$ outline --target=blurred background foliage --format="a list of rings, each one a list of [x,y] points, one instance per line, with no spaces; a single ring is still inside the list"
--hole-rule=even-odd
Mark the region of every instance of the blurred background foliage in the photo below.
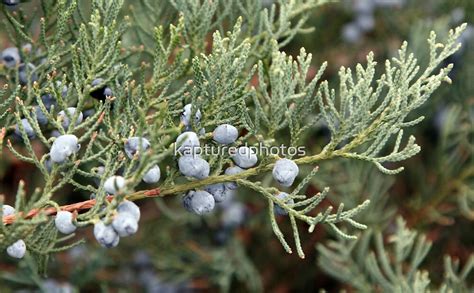
[[[456,65],[451,77],[453,85],[442,87],[423,107],[424,121],[410,130],[415,134],[423,152],[406,162],[405,171],[395,176],[384,175],[367,163],[333,160],[322,163],[306,193],[313,194],[325,186],[333,186],[332,191],[321,208],[333,203],[344,203],[348,209],[369,198],[373,203],[358,221],[366,224],[374,230],[390,234],[395,232],[397,214],[404,218],[408,227],[426,236],[433,244],[421,267],[430,273],[431,282],[438,287],[443,281],[443,255],[449,255],[463,264],[467,262],[474,249],[474,235],[472,231],[474,216],[474,58],[474,0],[417,0],[395,1],[396,5],[379,5],[372,11],[373,25],[364,31],[347,32],[347,25],[353,23],[361,14],[354,9],[354,0],[342,0],[337,3],[327,4],[313,12],[307,24],[315,29],[311,33],[300,35],[282,49],[295,57],[302,46],[313,55],[313,73],[323,61],[328,61],[328,68],[323,78],[335,84],[339,66],[352,67],[359,62],[363,63],[369,51],[375,52],[376,60],[380,62],[394,55],[403,40],[407,40],[420,59],[428,53],[426,39],[430,30],[435,30],[441,36],[451,28],[463,22],[470,24],[463,37],[463,49],[448,61]],[[180,200],[174,197],[139,202],[142,212],[141,228],[136,236],[124,240],[119,247],[111,250],[100,249],[94,240],[68,251],[56,254],[50,264],[48,276],[36,275],[33,261],[26,259],[19,268],[2,254],[0,258],[0,292],[31,290],[40,286],[45,291],[57,290],[112,291],[184,292],[195,290],[250,292],[302,292],[324,289],[330,292],[356,289],[351,282],[344,282],[320,268],[326,264],[321,249],[337,237],[320,225],[314,233],[301,235],[306,257],[303,261],[293,255],[287,255],[273,235],[267,219],[266,202],[248,190],[239,189],[235,204],[240,205],[235,215],[228,215],[226,209],[216,211],[214,216],[202,218],[187,214],[180,206]],[[25,180],[28,191],[40,178],[33,166],[20,162],[7,152],[3,152],[0,168],[0,193],[12,196],[20,179]],[[130,9],[125,13],[143,22],[139,25],[155,25],[177,19],[177,14],[170,5],[161,5],[159,17],[147,15],[146,9],[134,7],[135,1],[129,1]],[[329,131],[322,125],[303,139],[316,153],[327,143]],[[145,47],[143,54],[130,59],[130,64],[147,60],[147,36],[132,33],[125,36],[124,44],[144,43]],[[64,203],[89,199],[89,194],[81,194],[71,189],[64,193]],[[226,219],[242,215],[246,220],[238,226],[225,224]],[[7,30],[0,29],[1,48],[10,47]],[[32,1],[22,10],[33,16],[39,1]],[[92,238],[90,229],[84,229],[76,237]],[[282,230],[292,231],[288,224],[281,223]],[[6,203],[13,202],[13,198],[6,197]]]

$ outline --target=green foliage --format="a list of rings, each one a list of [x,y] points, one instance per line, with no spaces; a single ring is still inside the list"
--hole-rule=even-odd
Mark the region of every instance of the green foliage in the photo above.
[[[428,272],[420,268],[431,247],[431,243],[424,236],[407,228],[405,222],[402,218],[398,218],[396,224],[395,231],[387,236],[385,241],[382,232],[369,230],[363,233],[359,239],[350,243],[343,239],[335,241],[330,241],[327,245],[319,244],[317,248],[320,254],[318,262],[321,269],[342,282],[349,284],[360,291],[368,291],[381,290],[385,292],[429,292],[431,285],[430,277]],[[438,291],[442,292],[470,292],[473,288],[468,287],[468,278],[474,266],[474,255],[472,255],[461,270],[458,261],[453,261],[448,255],[445,259],[445,279]]]
[[[87,227],[102,219],[109,223],[115,214],[117,205],[124,199],[137,200],[154,196],[179,195],[211,184],[234,181],[246,192],[261,195],[268,206],[268,217],[273,232],[285,250],[290,254],[294,247],[301,258],[305,257],[299,226],[305,226],[311,234],[319,223],[329,228],[342,240],[319,246],[321,267],[330,274],[362,291],[380,288],[385,291],[421,292],[429,287],[429,276],[418,269],[431,245],[406,227],[401,219],[393,238],[393,262],[388,256],[381,233],[368,229],[356,242],[358,231],[387,222],[394,212],[387,209],[384,195],[392,182],[364,164],[348,175],[348,182],[357,181],[361,185],[344,188],[335,178],[317,178],[317,164],[334,159],[347,162],[336,166],[334,170],[357,161],[369,162],[384,173],[392,175],[402,171],[404,167],[395,165],[416,155],[421,149],[411,134],[404,144],[404,131],[425,119],[417,112],[443,82],[449,83],[452,66],[442,63],[459,49],[457,40],[466,25],[450,31],[440,43],[433,31],[428,38],[429,57],[418,62],[405,41],[395,57],[385,62],[385,72],[378,74],[374,53],[368,53],[366,65],[359,64],[353,69],[341,67],[337,88],[322,78],[328,63],[321,64],[315,74],[311,74],[312,55],[302,48],[297,58],[281,51],[297,34],[310,32],[305,26],[312,10],[328,2],[324,0],[279,1],[267,8],[259,1],[211,1],[203,0],[137,1],[132,7],[130,16],[124,16],[124,1],[95,0],[91,1],[43,1],[39,32],[35,32],[23,13],[13,13],[2,7],[11,38],[19,48],[25,42],[32,43],[32,50],[20,52],[25,63],[31,62],[39,65],[27,73],[28,84],[20,86],[18,69],[0,68],[0,77],[7,85],[0,92],[0,123],[5,126],[6,139],[1,136],[0,142],[19,160],[34,165],[42,174],[44,181],[28,196],[20,183],[15,205],[16,211],[13,223],[0,226],[0,249],[4,249],[18,239],[25,239],[28,251],[27,260],[29,269],[46,274],[51,253],[71,248],[80,242],[69,242],[75,235],[59,238],[48,209],[59,210],[65,202],[62,192],[72,187],[76,193],[95,194],[95,204],[89,209],[78,214],[73,224],[79,227]],[[260,154],[259,165],[236,175],[221,175],[225,166],[232,164],[230,156],[206,157],[213,171],[209,179],[193,180],[180,176],[174,154],[176,138],[185,128],[179,120],[183,105],[192,103],[192,114],[199,109],[203,114],[202,120],[191,125],[196,132],[204,128],[200,140],[213,146],[211,131],[218,125],[229,122],[244,132],[235,145],[298,146],[318,126],[327,125],[332,137],[320,152],[309,151],[306,155],[293,159],[301,168],[310,165],[289,193],[294,203],[290,204],[275,197],[281,190],[267,179],[278,156]],[[211,281],[224,290],[230,290],[233,278],[248,282],[248,290],[259,291],[262,285],[239,242],[232,242],[233,253],[230,263],[225,249],[216,252],[204,262],[200,258],[191,260],[195,267],[188,270],[178,256],[164,256],[164,266],[180,265],[174,270],[184,277],[199,277],[200,268],[212,268],[207,273],[216,275]],[[78,136],[82,150],[63,164],[54,164],[48,171],[49,151],[55,138],[49,134],[53,130]],[[455,262],[446,259],[447,276],[441,290],[467,289],[464,283],[472,266],[472,261],[461,270]],[[125,139],[133,136],[146,136],[152,144],[149,150],[131,159],[123,151]],[[120,172],[126,179],[126,188],[110,200],[104,189],[104,180]],[[77,125],[73,122],[64,130],[56,113],[69,107],[76,107],[74,115],[67,114],[70,121],[76,121],[80,112],[93,110],[93,114]],[[146,171],[156,164],[166,171],[163,182],[153,186],[144,186],[141,181]],[[450,137],[459,121],[459,108],[452,107],[442,148],[458,147]],[[472,217],[472,187],[461,183],[459,203],[465,215]],[[275,204],[287,212],[294,245],[290,245],[274,212]],[[91,98],[90,93],[109,86],[114,95],[100,102]],[[50,94],[58,103],[48,111],[40,96]],[[38,139],[30,138],[20,121],[27,118]],[[45,114],[48,125],[39,125],[35,105]],[[158,204],[165,213],[178,217],[179,213],[163,208],[161,197]],[[315,183],[321,192],[309,192],[309,183]],[[366,258],[373,237],[376,251]],[[374,183],[365,197],[364,181]],[[15,125],[19,126],[20,138],[14,140]],[[321,204],[328,199],[337,199],[327,207]],[[173,246],[169,239],[159,239],[167,246]],[[34,143],[41,145],[41,153],[35,151]],[[100,84],[92,86],[93,80],[102,79]],[[68,86],[67,95],[62,93],[63,86]],[[345,200],[353,192],[355,200]],[[40,212],[28,215],[33,209]]]

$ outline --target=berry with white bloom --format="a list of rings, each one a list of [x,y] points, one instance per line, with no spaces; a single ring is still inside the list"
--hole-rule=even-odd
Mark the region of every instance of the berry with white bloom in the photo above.
[[[230,196],[231,196],[231,193],[227,191],[226,187],[224,183],[215,183],[217,184],[212,184],[205,187],[204,189],[211,194],[212,194],[215,200],[215,202],[221,202],[225,200]]]
[[[274,179],[279,183],[284,186],[288,187],[292,185],[299,172],[299,169],[296,163],[291,160],[284,158],[285,159],[280,159],[276,162],[272,172]]]
[[[235,175],[240,173],[244,171],[245,170],[237,166],[231,166],[233,167],[228,167],[225,171],[225,175]],[[227,189],[233,190],[237,189],[238,186],[237,183],[233,182],[226,182],[225,185]]]
[[[19,259],[23,258],[26,252],[26,245],[24,241],[20,239],[11,245],[7,247],[7,254],[12,257],[15,258]]]
[[[8,68],[13,68],[18,64],[19,64],[21,59],[20,57],[18,48],[14,47],[10,47],[2,51],[1,55],[1,59],[4,65]]]
[[[373,30],[375,25],[375,19],[373,15],[371,14],[360,14],[362,15],[358,15],[355,21],[356,25],[364,32],[368,32]]]
[[[113,195],[119,193],[125,186],[126,185],[125,178],[121,176],[111,176],[106,180],[104,184],[104,188],[106,192]]]
[[[363,33],[359,27],[356,23],[349,23],[344,26],[342,30],[342,38],[345,42],[350,43],[357,43],[361,38]]]
[[[32,83],[38,80],[38,76],[36,72],[33,71],[37,68],[32,64],[30,63],[26,64],[28,65],[22,64],[21,63],[18,69],[19,71],[19,81],[21,85],[25,85],[29,82],[28,77],[29,75],[31,78],[30,82]]]
[[[236,165],[240,167],[245,169],[250,168],[256,165],[258,160],[257,156],[254,150],[251,148],[244,146],[242,146],[237,149],[236,153],[232,155],[232,158]]]
[[[185,155],[192,155],[196,154],[199,149],[200,145],[199,139],[196,133],[195,132],[187,131],[188,132],[184,132],[177,137],[176,141],[176,145],[175,149],[179,152]]]
[[[183,125],[187,126],[191,126],[192,105],[193,104],[188,104],[186,105],[185,105],[181,114],[180,120]],[[198,109],[197,108],[194,118],[195,124],[199,123],[201,119],[201,111]]]
[[[90,94],[93,98],[101,101],[105,101],[106,97],[114,95],[111,89],[107,86],[106,85],[93,91]],[[91,85],[92,87],[96,87],[103,83],[105,81],[101,78],[100,78],[93,80]]]
[[[45,107],[48,111],[50,110],[52,106],[55,106],[56,108],[57,103],[55,98],[50,94],[45,94],[41,96],[41,99]]]
[[[70,123],[70,117],[73,118],[76,111],[76,108],[74,107],[70,107],[66,109],[69,115],[69,118],[65,111],[60,111],[58,114],[58,116],[61,120],[61,124],[64,129],[66,129],[69,127]],[[83,121],[83,113],[81,112],[80,111],[77,117],[75,125],[77,126],[78,125]]]
[[[158,182],[160,178],[161,174],[160,169],[158,165],[154,165],[153,167],[146,172],[143,178],[143,180],[145,183],[152,184]]]
[[[24,119],[21,119],[21,123],[28,137],[29,138],[33,138],[36,136],[32,126],[26,118],[22,118]],[[19,125],[17,124],[15,127],[15,134],[20,137],[22,136]]]
[[[208,162],[201,158],[197,156],[183,156],[179,158],[178,163],[179,169],[182,174],[188,177],[192,177],[198,179],[203,179],[208,177],[210,172],[210,167]]]
[[[115,217],[113,221],[112,220],[112,225],[114,229],[118,234],[121,237],[125,237],[130,236],[136,233],[138,229],[138,222],[133,214],[126,212],[119,213],[121,212],[119,212]]]
[[[48,120],[46,116],[43,112],[39,106],[35,106],[34,109],[35,109],[35,113],[37,120],[40,125],[46,125],[48,122]]]
[[[59,211],[56,216],[55,221],[55,225],[58,230],[62,233],[65,234],[69,234],[73,233],[76,229],[76,227],[73,223],[73,215],[71,212],[67,211]]]
[[[185,208],[189,211],[198,215],[201,215],[209,213],[214,209],[215,205],[215,200],[213,196],[209,193],[205,191],[200,190],[198,191],[191,191],[186,194],[183,198],[183,204]]]
[[[284,192],[282,192],[277,195],[276,194],[276,198],[282,201],[286,204],[291,206],[292,205],[294,204],[294,200],[288,196],[290,195]],[[287,215],[288,213],[287,211],[277,204],[274,204],[274,213],[278,215]]]
[[[150,147],[150,143],[147,138],[141,137],[129,137],[126,142],[124,147],[125,151],[125,152],[130,159],[132,159],[136,153],[142,154],[140,153],[142,153]]]
[[[221,144],[230,144],[236,141],[238,137],[238,132],[237,128],[229,124],[223,124],[221,125],[220,125],[214,130],[213,135],[213,139],[217,142]]]
[[[112,226],[113,225],[105,225],[102,221],[98,221],[94,226],[93,232],[96,239],[99,243],[102,246],[108,248],[116,247],[118,245],[120,237],[119,236]]]
[[[68,134],[66,135],[62,135],[56,138],[51,147],[50,156],[53,162],[57,163],[61,163],[65,161],[69,156],[78,152],[80,148],[80,144],[78,144],[78,138],[74,135]]]
[[[224,208],[223,212],[221,216],[222,225],[225,227],[230,228],[234,228],[240,226],[245,220],[246,214],[246,210],[245,206],[241,203],[237,202],[234,202],[225,208]]]
[[[119,204],[117,208],[117,212],[120,213],[128,213],[134,216],[135,220],[138,222],[140,218],[141,215],[139,207],[133,202],[128,200],[125,200]]]
[[[5,204],[4,204],[2,208],[3,212],[3,216],[5,216],[3,217],[11,215],[15,213],[15,208],[12,207],[12,206]]]

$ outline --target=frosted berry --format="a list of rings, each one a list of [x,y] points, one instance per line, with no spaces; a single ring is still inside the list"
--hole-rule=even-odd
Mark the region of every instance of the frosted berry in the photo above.
[[[237,166],[231,166],[233,167],[228,167],[225,171],[225,175],[235,175],[240,173],[244,171],[245,170]],[[233,182],[226,182],[225,184],[226,188],[233,190],[237,189],[238,186],[237,183]]]
[[[221,144],[230,144],[236,141],[238,137],[238,132],[237,128],[231,125],[227,124],[222,124],[215,129],[213,133],[213,139],[217,142]]]
[[[118,234],[121,237],[126,237],[132,235],[136,233],[138,229],[138,223],[135,217],[135,216],[130,213],[124,212],[120,213],[120,211],[115,217],[113,221],[112,220],[112,225],[114,229]]]
[[[128,200],[125,200],[119,204],[117,208],[117,212],[120,213],[128,213],[134,216],[135,220],[138,222],[140,218],[141,215],[139,207],[133,202]]]
[[[2,208],[3,212],[3,216],[5,216],[3,217],[11,215],[15,213],[15,208],[12,207],[12,206],[5,204],[4,204]]]
[[[26,245],[24,241],[20,239],[11,245],[7,247],[7,254],[12,257],[15,258],[19,259],[23,258],[26,252]]]
[[[74,107],[70,107],[66,109],[69,115],[69,118],[65,111],[60,111],[58,114],[58,118],[62,119],[61,120],[61,124],[64,129],[66,129],[69,127],[70,123],[70,117],[73,118],[75,114],[77,109]],[[83,121],[83,115],[80,111],[77,117],[75,125],[77,126],[78,125]]]
[[[346,25],[345,25],[342,30],[342,38],[345,42],[350,43],[356,43],[360,40],[362,36],[362,32],[358,25],[354,23],[350,23]]]
[[[111,176],[106,180],[104,184],[104,188],[106,192],[113,195],[119,193],[125,186],[125,179],[121,176]]]
[[[232,155],[232,158],[236,165],[237,165],[242,168],[247,169],[245,168],[250,168],[256,165],[258,160],[257,156],[254,150],[251,148],[244,146],[238,148],[235,154]]]
[[[28,84],[28,76],[30,76],[31,77],[30,82],[32,83],[38,80],[38,76],[36,72],[33,71],[37,68],[32,64],[30,63],[26,64],[28,65],[22,64],[21,63],[18,69],[19,71],[19,81],[21,85],[25,85]]]
[[[375,8],[375,4],[373,0],[356,0],[353,4],[353,9],[355,13],[360,14],[367,14],[372,13]]]
[[[6,68],[13,68],[19,64],[21,59],[20,57],[18,48],[14,47],[10,47],[2,51],[1,55],[1,59]],[[5,1],[2,3],[6,3]]]
[[[296,163],[295,163],[291,160],[287,159],[283,158],[285,159],[280,159],[276,162],[272,172],[273,176],[274,179],[279,183],[284,186],[288,187],[292,185],[299,172],[299,169]]]
[[[200,146],[199,138],[195,132],[188,131],[179,135],[176,140],[176,150],[182,154],[187,155],[197,154]]]
[[[210,172],[210,167],[208,162],[201,158],[197,156],[183,156],[179,158],[178,163],[179,169],[182,174],[186,176],[191,177],[198,179],[203,179],[208,177]]]
[[[233,228],[237,227],[244,223],[246,215],[246,210],[245,206],[241,203],[237,202],[234,202],[224,209],[221,216],[221,220],[222,224],[224,227]]]
[[[65,135],[62,135],[56,138],[51,148],[50,155],[53,162],[57,163],[61,163],[65,161],[69,156],[78,152],[80,148],[80,144],[78,144],[78,138],[74,135],[69,134]]]
[[[38,124],[42,125],[46,125],[48,122],[48,120],[46,116],[43,112],[39,106],[35,106],[34,108],[36,117]]]
[[[147,138],[141,137],[131,137],[126,140],[124,147],[125,151],[125,152],[130,159],[132,159],[137,152],[140,154],[142,153],[150,147],[150,143]]]
[[[190,104],[186,104],[188,105],[185,105],[181,114],[180,120],[183,125],[187,126],[191,126],[192,105]],[[195,109],[194,123],[196,124],[200,122],[201,118],[201,112],[198,108],[196,111]]]
[[[294,200],[291,198],[289,198],[289,194],[282,192],[277,195],[276,196],[277,199],[282,200],[285,204],[289,205],[293,205],[294,204]],[[280,206],[276,204],[274,204],[274,213],[278,215],[287,215],[288,213],[287,211]]]
[[[56,108],[57,103],[55,98],[50,94],[45,94],[41,96],[41,99],[45,107],[48,111],[50,110],[52,106],[55,106]]]
[[[29,138],[33,138],[36,136],[32,126],[26,118],[20,120],[24,129],[28,137]],[[15,130],[15,134],[20,137],[22,136],[19,125],[16,125]]]
[[[153,167],[146,172],[143,178],[143,180],[145,183],[152,184],[158,182],[160,178],[161,174],[161,173],[160,169],[158,165],[154,165]]]
[[[360,29],[364,32],[368,32],[373,30],[375,25],[375,20],[373,15],[371,14],[360,14],[362,15],[358,15],[355,21],[355,22]]]
[[[214,198],[216,202],[221,202],[227,199],[231,194],[232,193],[227,192],[227,191],[226,187],[224,183],[215,183],[217,184],[212,184],[205,187],[205,191],[206,191],[213,195]]]
[[[65,234],[69,234],[73,233],[76,229],[76,227],[73,223],[73,215],[71,212],[67,211],[59,211],[56,216],[55,221],[55,225],[58,230],[62,233]]]
[[[120,237],[119,236],[112,226],[113,225],[105,225],[101,220],[94,225],[94,229],[93,232],[96,239],[101,246],[108,248],[116,247],[118,245]]]
[[[106,85],[93,91],[90,94],[93,98],[104,102],[107,96],[112,96],[113,94],[112,90],[107,86]],[[103,83],[105,81],[101,78],[100,78],[93,80],[91,85],[92,87],[96,87]]]
[[[183,204],[185,208],[189,211],[198,215],[201,215],[209,213],[214,209],[215,205],[215,201],[213,196],[209,193],[205,191],[199,190],[201,191],[191,191],[183,197]]]
[[[14,7],[20,3],[20,0],[2,0],[2,2],[4,5]]]

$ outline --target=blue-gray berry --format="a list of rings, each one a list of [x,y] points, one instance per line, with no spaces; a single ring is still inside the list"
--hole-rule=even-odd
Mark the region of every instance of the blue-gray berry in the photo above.
[[[198,191],[191,191],[186,194],[183,198],[183,206],[189,211],[198,215],[201,215],[209,213],[214,209],[215,205],[215,200],[213,196],[209,193],[205,191],[200,190]]]
[[[45,107],[48,111],[52,109],[51,108],[52,106],[56,107],[57,105],[56,99],[50,94],[49,93],[41,96],[41,99]]]
[[[359,15],[358,15],[355,21],[356,25],[364,32],[368,32],[373,30],[375,25],[375,19],[373,15],[371,14],[361,14]]]
[[[276,162],[272,172],[273,176],[274,179],[279,183],[284,186],[288,187],[292,185],[299,172],[299,169],[296,163],[291,160],[284,158],[285,159],[280,159]]]
[[[139,207],[133,202],[128,200],[125,200],[119,204],[117,208],[117,212],[120,213],[128,213],[134,216],[135,220],[138,222],[140,218],[141,215]]]
[[[106,180],[104,184],[104,188],[106,192],[113,195],[118,193],[125,187],[126,183],[124,177],[120,176],[111,176]]]
[[[104,86],[93,91],[90,94],[93,98],[101,101],[105,101],[105,100],[108,96],[112,96],[113,94],[112,90],[107,86],[105,84]],[[104,81],[102,78],[98,78],[94,80],[93,80],[91,84],[92,87],[96,87],[105,82]]]
[[[3,50],[1,54],[1,59],[4,65],[8,68],[13,68],[17,66],[20,62],[21,58],[20,57],[18,48],[14,47],[10,47]]]
[[[223,124],[221,125],[220,125],[214,130],[213,135],[213,139],[217,142],[221,144],[230,144],[236,141],[238,137],[238,132],[237,128],[229,124]]]
[[[375,4],[374,0],[355,0],[353,4],[353,9],[355,13],[359,14],[363,14],[372,13],[375,8]]]
[[[29,81],[32,83],[38,80],[38,76],[36,72],[35,71],[36,67],[33,64],[29,63],[26,65],[21,63],[18,69],[19,71],[19,81],[21,85],[27,85]],[[32,77],[30,78],[32,79],[28,80],[28,76]]]
[[[35,137],[36,135],[34,130],[33,129],[33,128],[29,122],[26,118],[22,118],[24,119],[21,119],[21,123],[27,135],[30,139]],[[19,125],[17,124],[15,128],[15,134],[20,137],[22,136]]]
[[[20,239],[21,240],[19,240],[15,242],[11,245],[7,247],[7,254],[12,257],[15,258],[19,259],[23,258],[26,252],[26,245],[24,241]]]
[[[181,114],[180,120],[183,125],[187,126],[191,126],[192,105],[193,104],[188,104],[186,105],[185,105]],[[201,118],[201,112],[198,108],[195,113],[194,120],[195,124],[199,123]]]
[[[286,192],[282,192],[277,195],[276,194],[276,198],[282,201],[286,204],[291,206],[292,205],[294,204],[294,200],[291,198],[289,198],[289,194],[285,193]],[[274,213],[278,215],[287,215],[288,213],[287,211],[277,204],[274,204]]]
[[[38,124],[42,125],[46,125],[48,122],[48,120],[45,114],[38,105],[34,107],[36,117]]]
[[[199,139],[196,133],[195,132],[187,131],[188,132],[184,132],[177,137],[176,141],[176,145],[175,149],[182,154],[187,155],[191,155],[198,154],[200,150],[200,144]]]
[[[208,162],[201,158],[197,156],[183,156],[179,158],[178,163],[179,169],[182,174],[186,176],[191,177],[198,179],[203,179],[208,177],[210,172],[210,167]]]
[[[231,194],[226,188],[225,184],[223,183],[215,183],[217,184],[212,184],[207,186],[204,188],[205,190],[206,191],[213,195],[215,202],[221,202],[226,200]]]
[[[158,165],[154,165],[153,167],[146,172],[143,178],[143,181],[146,183],[151,184],[156,183],[159,181],[161,174],[161,173],[160,169]]]
[[[136,153],[140,154],[147,150],[150,146],[150,142],[146,138],[142,137],[129,137],[125,143],[124,147],[126,155],[131,159],[133,158]]]
[[[231,166],[226,169],[224,173],[226,174],[224,175],[235,175],[240,173],[244,171],[245,170],[237,166]],[[233,190],[237,189],[238,187],[237,183],[233,182],[226,182],[225,184],[226,188]]]
[[[78,152],[80,148],[80,144],[78,144],[78,139],[75,135],[68,134],[62,135],[56,138],[52,145],[50,152],[50,156],[53,162],[58,163],[62,163],[70,156]]]
[[[20,3],[20,0],[2,0],[2,2],[4,5],[14,7]]]
[[[250,148],[246,146],[242,146],[237,149],[236,153],[232,155],[232,158],[236,165],[240,167],[245,169],[250,168],[256,165],[258,161],[258,159],[254,149]]]
[[[240,226],[245,220],[246,214],[246,210],[245,206],[241,203],[237,202],[234,202],[225,208],[224,207],[221,217],[221,221],[223,226],[229,228],[234,228]]]
[[[70,107],[65,110],[68,112],[68,116],[66,113],[64,110],[59,112],[57,117],[61,119],[61,124],[64,129],[66,129],[69,127],[70,123],[70,117],[73,118],[75,114],[77,109],[74,107]],[[77,117],[75,125],[77,126],[78,125],[83,121],[83,115],[80,111]]]
[[[62,233],[65,234],[69,234],[73,233],[76,229],[76,227],[73,222],[73,215],[71,212],[67,211],[59,211],[56,216],[55,221],[55,225],[58,230]]]
[[[2,208],[3,212],[3,216],[5,217],[6,216],[13,215],[15,212],[15,208],[12,207],[12,206],[5,204],[4,204]]]
[[[362,32],[358,25],[354,23],[350,23],[345,25],[342,29],[342,38],[345,42],[350,43],[354,43],[359,42],[362,36]]]
[[[105,225],[102,221],[98,221],[94,226],[93,232],[96,239],[101,246],[108,248],[116,247],[118,245],[120,237],[119,236],[112,226],[113,225]]]
[[[138,223],[135,216],[130,213],[126,212],[119,212],[115,217],[112,222],[112,225],[114,229],[118,234],[121,237],[125,237],[130,236],[136,233],[138,229]]]

